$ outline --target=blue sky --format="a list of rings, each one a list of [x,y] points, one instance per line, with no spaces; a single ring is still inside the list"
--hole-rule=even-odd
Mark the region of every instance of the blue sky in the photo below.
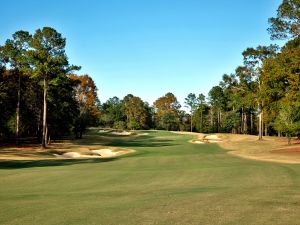
[[[98,95],[102,102],[113,96],[123,97],[129,93],[136,95],[152,104],[154,100],[168,92],[174,93],[182,104],[187,95],[192,92],[197,94],[202,93],[207,94],[211,87],[218,84],[224,73],[232,73],[242,62],[241,52],[248,47],[253,47],[272,43],[266,30],[268,26],[268,18],[275,15],[281,0],[181,0],[91,0],[80,1],[72,0],[61,1],[56,0],[48,1],[29,0],[25,1],[19,0],[12,1],[0,0],[1,5],[0,24],[0,45],[17,30],[27,30],[33,33],[36,29],[45,26],[51,26],[67,38],[67,46],[66,50],[70,63],[83,66],[79,74],[88,74],[94,79],[99,90]]]

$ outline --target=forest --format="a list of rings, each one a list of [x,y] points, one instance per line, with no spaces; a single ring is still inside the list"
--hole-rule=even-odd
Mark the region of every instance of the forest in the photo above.
[[[96,86],[91,75],[79,75],[76,71],[80,70],[80,66],[71,64],[65,51],[66,43],[66,38],[53,28],[49,27],[38,29],[33,34],[22,30],[15,32],[12,37],[0,45],[0,139],[2,143],[13,142],[17,144],[30,138],[37,140],[44,149],[53,140],[71,136],[81,138],[86,127],[97,126],[122,130],[157,129],[211,133],[223,132],[228,133],[258,135],[258,140],[268,135],[286,136],[290,142],[291,137],[300,135],[300,0],[283,0],[277,11],[277,16],[269,19],[269,26],[268,31],[272,40],[285,40],[282,46],[277,45],[248,47],[242,53],[243,64],[238,66],[231,74],[224,74],[220,80],[219,85],[212,87],[206,97],[203,93],[190,93],[186,98],[182,107],[174,94],[170,92],[159,98],[152,104],[144,101],[137,96],[129,94],[122,99],[113,97],[102,103],[98,99]],[[188,112],[182,108],[186,107]]]

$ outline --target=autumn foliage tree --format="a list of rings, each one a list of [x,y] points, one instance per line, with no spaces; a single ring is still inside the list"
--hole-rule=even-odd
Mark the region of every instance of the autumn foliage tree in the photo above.
[[[76,118],[74,130],[76,137],[82,138],[82,134],[85,129],[89,125],[95,124],[97,120],[99,117],[100,113],[97,107],[97,88],[92,78],[88,75],[84,75],[80,76],[74,74],[70,74],[69,78],[77,82],[77,84],[74,89],[75,91],[75,97],[78,103],[79,107],[79,116]]]
[[[144,128],[146,127],[147,113],[145,106],[145,104],[140,98],[132,95],[128,95],[124,97],[123,102],[123,109],[127,119],[127,127],[130,129],[134,130]]]
[[[174,130],[178,129],[179,125],[179,110],[181,106],[178,101],[174,94],[170,93],[167,93],[167,94],[159,98],[154,102],[154,106],[156,115],[156,119],[159,127],[169,130]]]

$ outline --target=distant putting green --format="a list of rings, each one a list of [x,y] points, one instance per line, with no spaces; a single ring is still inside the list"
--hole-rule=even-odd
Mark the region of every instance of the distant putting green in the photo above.
[[[300,223],[300,165],[274,163],[243,159],[228,154],[216,144],[193,144],[188,142],[192,137],[188,135],[181,135],[168,132],[142,131],[148,135],[124,136],[111,136],[93,131],[83,141],[83,145],[100,145],[126,149],[134,149],[135,152],[111,159],[87,159],[61,160],[57,159],[42,160],[0,161],[0,225],[83,225],[87,224],[94,225],[127,224],[125,225],[176,224],[226,224],[230,225],[269,224],[296,225]]]

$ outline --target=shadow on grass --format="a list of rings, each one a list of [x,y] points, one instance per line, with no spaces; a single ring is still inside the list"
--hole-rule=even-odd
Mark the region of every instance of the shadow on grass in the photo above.
[[[83,143],[90,145],[99,145],[103,144],[107,146],[118,147],[126,147],[130,148],[139,147],[158,147],[175,146],[174,140],[168,139],[159,139],[155,136],[149,135],[141,136],[137,136],[119,137],[111,136],[108,138],[106,138],[110,136],[102,135],[105,139],[100,140],[91,136],[90,138],[82,139],[81,141],[77,142],[78,144]],[[96,136],[99,137],[99,135]]]
[[[117,160],[117,158],[105,158],[101,159],[62,159],[56,160],[58,159],[48,160],[10,160],[0,161],[0,169],[21,169],[25,168],[42,167],[63,166],[74,165],[78,164],[91,163],[103,163]]]
[[[157,136],[151,135],[146,135],[124,136],[113,136],[105,134],[95,134],[93,135],[84,136],[83,139],[79,139],[75,140],[72,141],[73,144],[82,145],[88,145],[92,146],[95,145],[99,145],[115,147],[123,147],[127,148],[142,147],[163,147],[179,145],[174,142],[174,140],[166,138],[167,139],[157,138]]]

